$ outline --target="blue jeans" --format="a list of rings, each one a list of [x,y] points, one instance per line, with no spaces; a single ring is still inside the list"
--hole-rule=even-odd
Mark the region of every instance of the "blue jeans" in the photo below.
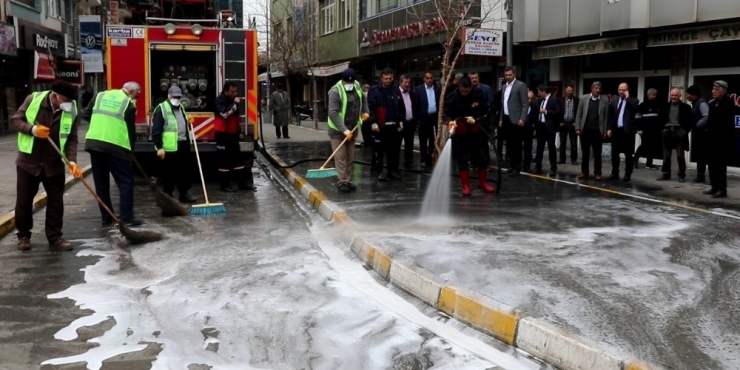
[[[108,207],[109,209],[113,210],[110,194],[110,175],[112,174],[115,182],[119,190],[120,200],[120,210],[119,217],[124,223],[133,220],[134,173],[131,164],[130,160],[115,157],[104,153],[96,152],[90,152],[93,177],[95,184],[95,189],[98,195]],[[100,210],[103,223],[109,223],[114,221],[101,205]]]

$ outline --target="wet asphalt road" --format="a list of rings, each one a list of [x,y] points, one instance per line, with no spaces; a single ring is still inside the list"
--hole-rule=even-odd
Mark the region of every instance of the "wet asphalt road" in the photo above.
[[[347,212],[359,225],[357,231],[395,258],[411,261],[454,285],[463,286],[524,310],[529,315],[541,317],[597,342],[612,352],[628,354],[676,369],[740,369],[740,225],[737,220],[524,176],[514,179],[504,178],[503,191],[500,195],[484,194],[475,189],[471,198],[462,198],[457,177],[452,179],[451,218],[446,224],[434,225],[418,219],[425,188],[430,176],[405,172],[402,181],[377,182],[365,166],[357,165],[352,175],[359,191],[351,194],[338,193],[333,179],[311,179],[311,183]],[[283,141],[267,146],[288,163],[311,157],[326,157],[330,152],[327,142],[290,143]],[[631,194],[650,196],[661,189],[631,184],[616,186]],[[322,162],[313,162],[295,167],[299,174],[320,166]],[[358,160],[368,160],[359,149]],[[682,202],[680,195],[674,194],[675,201]]]
[[[75,252],[48,252],[43,235],[34,234],[34,250],[21,254],[15,250],[15,238],[12,234],[0,240],[0,273],[3,277],[0,305],[0,369],[128,369],[245,369],[249,368],[294,369],[424,369],[431,368],[500,369],[494,363],[506,363],[505,369],[542,369],[547,368],[461,324],[406,296],[408,302],[398,298],[404,294],[372,277],[352,255],[332,238],[332,230],[264,172],[256,170],[258,192],[226,195],[210,187],[211,202],[225,202],[227,214],[173,218],[158,217],[144,180],[137,183],[136,214],[148,222],[143,229],[166,233],[166,240],[141,246],[129,246],[116,231],[101,230],[98,208],[83,186],[74,186],[66,195],[65,236],[76,244]],[[430,318],[444,323],[442,330],[463,331],[470,338],[453,344],[416,323]],[[464,348],[475,348],[477,342],[488,348],[482,358]],[[43,223],[43,212],[34,215],[38,231]],[[195,186],[192,192],[202,197]]]

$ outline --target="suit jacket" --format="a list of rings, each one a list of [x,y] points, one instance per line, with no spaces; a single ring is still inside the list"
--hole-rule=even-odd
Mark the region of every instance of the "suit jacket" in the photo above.
[[[561,108],[559,99],[551,94],[545,106],[547,113],[545,113],[545,123],[540,122],[541,116],[539,112],[543,99],[540,99],[537,104],[537,116],[536,120],[538,133],[541,129],[545,130],[551,134],[557,133],[561,116]]]
[[[581,130],[585,127],[590,99],[591,99],[591,94],[586,94],[581,97],[580,100],[576,115],[575,128],[577,130]],[[602,135],[606,133],[607,129],[608,109],[608,101],[603,95],[599,95],[599,128]]]
[[[532,103],[528,103],[527,116],[526,125],[524,126],[525,132],[531,136],[536,132],[534,132],[537,126],[539,105],[536,101]],[[526,135],[524,138],[527,139]]]
[[[627,134],[635,134],[637,131],[636,119],[635,118],[638,111],[639,101],[634,98],[630,97],[625,99],[624,98],[623,108],[624,112],[623,117],[623,127]],[[614,131],[618,129],[618,121],[619,115],[618,106],[620,99],[619,97],[609,104],[609,123],[608,130]]]
[[[559,100],[561,106],[562,112],[561,116],[559,119],[561,123],[565,122],[565,116],[566,104],[565,97],[560,97]],[[580,101],[580,100],[577,96],[573,96],[573,117],[574,121],[578,108]]]
[[[511,119],[515,125],[519,120],[527,121],[527,106],[529,105],[528,96],[528,90],[526,85],[517,79],[513,81],[508,101],[505,101],[506,97],[505,93],[506,85],[502,90],[501,94],[502,104],[499,121],[503,121],[504,112],[503,105],[507,104],[510,119]]]
[[[415,95],[417,100],[417,104],[415,106],[415,117],[420,125],[424,125],[431,122],[427,122],[429,105],[428,102],[426,90],[426,84],[419,85],[415,89]],[[433,84],[435,104],[438,111],[439,105],[441,93],[441,88],[437,84]],[[430,123],[436,124],[436,119]]]

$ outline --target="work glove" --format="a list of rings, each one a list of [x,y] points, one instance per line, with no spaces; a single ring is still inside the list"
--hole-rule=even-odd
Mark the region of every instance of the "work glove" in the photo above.
[[[361,118],[363,121],[367,121],[369,118],[369,114],[367,113],[362,113]]]
[[[474,124],[476,122],[474,118],[470,116],[466,117],[466,123],[473,125],[471,124]]]
[[[74,162],[69,162],[68,165],[70,174],[74,177],[79,179],[83,177],[83,174],[81,170],[78,165]]]
[[[49,137],[50,133],[50,128],[46,126],[38,125],[34,125],[32,129],[32,132],[35,137],[42,139],[46,139]]]
[[[162,149],[158,149],[156,154],[159,159],[164,160],[165,156],[165,151]]]
[[[353,136],[353,135],[352,131],[348,130],[345,130],[344,133],[347,141],[352,140]]]
[[[372,131],[375,132],[379,132],[379,127],[377,123],[373,123],[372,126]]]

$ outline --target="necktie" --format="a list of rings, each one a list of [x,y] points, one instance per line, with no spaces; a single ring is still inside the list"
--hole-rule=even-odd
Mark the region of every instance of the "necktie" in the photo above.
[[[620,99],[617,110],[618,123],[618,127],[620,127],[621,128],[623,124],[622,121],[621,115],[623,99],[621,97]]]
[[[541,122],[545,122],[545,115],[546,114],[542,113],[540,115],[540,120]],[[546,99],[543,99],[541,105],[540,109],[544,109],[546,104]]]

